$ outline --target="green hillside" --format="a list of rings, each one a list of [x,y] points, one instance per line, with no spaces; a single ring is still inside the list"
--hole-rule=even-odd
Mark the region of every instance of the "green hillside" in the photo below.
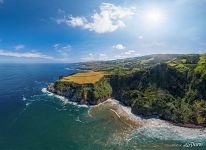
[[[77,67],[81,69],[87,69],[95,71],[106,71],[110,73],[105,78],[104,82],[95,85],[95,87],[91,91],[92,95],[98,95],[95,100],[97,105],[97,99],[104,99],[110,96],[120,101],[126,105],[131,107],[133,113],[146,117],[157,116],[163,119],[180,125],[193,127],[195,125],[202,126],[206,126],[206,55],[190,54],[186,55],[166,54],[160,55],[151,55],[128,59],[100,62],[95,62],[81,63]],[[89,101],[89,97],[83,101]],[[76,89],[73,87],[74,89],[69,88],[70,91]],[[55,85],[59,85],[57,81]],[[61,86],[55,90],[62,88]],[[80,95],[79,99],[83,99]]]

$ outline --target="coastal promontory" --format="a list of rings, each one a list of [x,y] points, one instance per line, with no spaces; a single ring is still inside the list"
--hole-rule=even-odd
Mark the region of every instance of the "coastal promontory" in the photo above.
[[[82,104],[94,105],[104,101],[109,98],[113,98],[119,101],[125,105],[131,107],[131,111],[135,114],[145,117],[156,117],[182,126],[193,127],[199,127],[206,126],[206,55],[192,54],[185,55],[175,54],[160,55],[152,55],[128,59],[110,61],[100,62],[91,62],[80,64],[77,68],[84,69],[89,69],[93,71],[83,72],[61,77],[54,83],[48,86],[49,91],[67,98],[72,101]]]
[[[104,101],[111,97],[112,93],[112,89],[109,83],[107,78],[108,74],[105,72],[96,72],[90,71],[92,72],[82,72],[74,74],[67,76],[63,76],[59,78],[56,82],[49,85],[48,88],[49,91],[54,93],[65,97],[74,102],[76,102],[80,104],[94,105]]]

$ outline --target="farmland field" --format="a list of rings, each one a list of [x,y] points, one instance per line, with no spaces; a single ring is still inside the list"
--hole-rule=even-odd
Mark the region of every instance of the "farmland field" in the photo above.
[[[80,84],[91,84],[89,83],[93,84],[100,80],[100,79],[106,75],[106,73],[104,72],[81,72],[83,73],[78,73],[70,76],[66,76],[61,79],[60,81],[65,82],[72,82]]]

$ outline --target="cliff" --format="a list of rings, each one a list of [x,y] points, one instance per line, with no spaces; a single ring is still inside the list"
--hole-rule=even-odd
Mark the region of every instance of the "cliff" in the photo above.
[[[112,97],[131,107],[134,114],[141,115],[145,117],[157,116],[162,119],[166,120],[179,125],[193,127],[194,125],[199,126],[206,126],[206,55],[187,55],[179,56],[178,57],[169,59],[167,56],[167,62],[161,62],[161,60],[154,62],[154,59],[149,58],[149,60],[140,59],[142,60],[137,63],[138,68],[126,68],[118,66],[114,68],[114,61],[112,64],[113,70],[108,65],[109,70],[107,75],[101,72],[92,72],[73,75],[61,78],[53,84],[48,87],[48,90],[55,93],[66,97],[72,101],[82,104],[94,105],[104,101],[109,98]]]
[[[80,104],[94,105],[104,101],[111,97],[112,93],[112,89],[110,85],[106,76],[102,75],[97,77],[96,75],[99,75],[99,72],[92,72],[88,74],[88,72],[86,73],[81,73],[75,74],[70,76],[62,77],[57,81],[56,82],[49,85],[48,88],[49,91],[54,93],[65,97],[74,102],[76,102]],[[94,82],[94,78],[99,78],[97,79]],[[64,79],[69,78],[69,81]],[[78,76],[77,80],[75,77],[77,77]]]

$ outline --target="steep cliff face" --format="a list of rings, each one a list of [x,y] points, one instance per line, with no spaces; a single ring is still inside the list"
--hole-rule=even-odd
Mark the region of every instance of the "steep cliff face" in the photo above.
[[[112,93],[112,89],[109,83],[108,82],[108,78],[104,77],[97,82],[93,84],[94,83],[86,84],[79,84],[72,82],[63,81],[59,80],[54,83],[49,85],[48,88],[48,90],[54,93],[65,97],[74,102],[76,102],[80,104],[83,104],[94,105],[106,100],[111,97]]]
[[[206,124],[206,56],[188,55],[177,59],[173,59],[166,63],[162,63],[154,65],[129,73],[121,68],[117,71],[105,76],[103,72],[104,77],[94,83],[83,84],[79,84],[72,82],[66,80],[59,80],[49,86],[48,90],[59,95],[64,96],[70,100],[82,104],[95,105],[111,97],[112,97],[131,107],[133,113],[147,117],[156,115],[162,119],[170,121],[178,124],[190,126],[191,124],[205,126]],[[103,76],[101,72],[93,72],[91,76],[91,73],[87,73],[91,78],[88,81],[98,77],[96,74]],[[85,74],[80,74],[80,76],[74,77],[75,80],[80,78],[84,81]]]
[[[111,76],[110,83],[113,89],[113,96],[125,104],[131,107],[133,113],[147,117],[151,116],[156,115],[161,118],[178,124],[190,126],[190,124],[201,125],[206,125],[206,97],[205,99],[206,88],[205,86],[206,76],[195,73],[193,69],[185,71],[181,71],[177,69],[166,64],[159,64],[154,67],[128,75],[124,76]]]

